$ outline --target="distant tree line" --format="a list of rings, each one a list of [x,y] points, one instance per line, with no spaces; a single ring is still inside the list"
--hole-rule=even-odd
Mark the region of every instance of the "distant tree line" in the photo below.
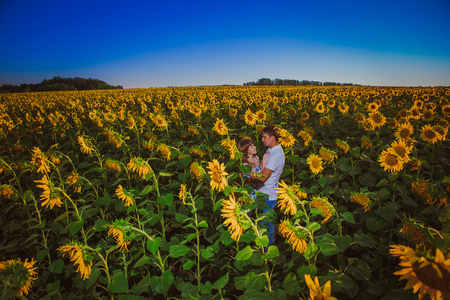
[[[35,84],[23,84],[16,86],[9,84],[3,84],[0,88],[0,93],[8,93],[29,92],[52,91],[60,91],[83,90],[88,90],[111,89],[123,89],[123,86],[112,86],[103,81],[96,79],[88,78],[90,79],[81,78],[77,77],[73,78],[63,78],[58,76],[51,79],[44,79],[41,83]]]
[[[352,83],[346,83],[326,82],[314,81],[302,80],[302,81],[291,79],[276,79],[272,80],[268,78],[261,78],[256,81],[244,83],[244,86],[257,85],[291,85],[298,86],[296,85],[303,86],[322,86],[320,85],[328,86],[337,85],[341,86],[346,85],[356,85]]]

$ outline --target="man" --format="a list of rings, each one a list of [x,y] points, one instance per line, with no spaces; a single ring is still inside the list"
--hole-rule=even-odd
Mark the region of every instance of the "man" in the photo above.
[[[278,196],[276,188],[278,188],[278,182],[282,173],[285,163],[285,156],[282,148],[278,141],[279,133],[278,129],[274,126],[271,125],[266,127],[262,130],[262,141],[266,147],[269,147],[263,161],[267,158],[264,169],[260,172],[265,177],[256,177],[250,173],[250,178],[246,181],[258,184],[257,191],[269,195],[266,198],[266,202],[269,207],[262,212],[266,212],[270,208],[275,208]],[[274,235],[275,231],[274,224],[263,221],[262,224],[268,226],[269,230],[269,245],[273,244],[275,239]]]

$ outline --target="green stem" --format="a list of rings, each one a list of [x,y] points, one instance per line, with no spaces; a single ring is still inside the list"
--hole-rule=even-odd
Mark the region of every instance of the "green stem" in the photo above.
[[[103,263],[104,267],[104,270],[107,278],[108,284],[111,283],[111,279],[110,277],[108,265],[106,260],[100,253],[100,252],[86,245],[85,248],[97,254]],[[110,297],[110,299],[113,300],[114,298],[113,294],[110,292],[109,291]]]
[[[39,225],[43,224],[42,223],[42,221],[39,208],[36,200],[33,195],[33,200],[36,211],[38,218]],[[41,234],[43,239],[44,245],[44,246],[47,250],[48,246],[46,236],[43,228],[41,228]],[[50,266],[52,263],[51,257],[49,252],[47,255],[49,262]]]
[[[129,226],[129,228],[137,232],[142,234],[143,235],[148,239],[152,241],[155,241],[153,240],[155,239],[150,236],[144,231],[139,229],[132,226]],[[164,263],[160,254],[160,252],[158,249],[157,253],[157,257],[159,261],[160,264],[159,267],[162,273],[164,273],[165,269],[164,267]]]
[[[194,216],[195,228],[197,234],[196,241],[197,262],[197,285],[200,289],[201,279],[201,270],[200,266],[201,266],[200,260],[201,256],[200,245],[200,234],[198,228],[198,221],[197,210],[195,206],[195,201],[192,196],[192,195],[189,194],[190,196],[193,209],[191,210],[194,212]]]
[[[269,292],[272,292],[271,279],[271,275],[269,274],[268,265],[268,260],[266,259],[264,259],[265,267],[265,275],[267,279],[267,290],[268,288]],[[241,215],[245,217],[251,224],[251,226],[258,238],[262,238],[262,236],[257,227],[257,226],[246,213],[241,213]],[[261,246],[262,253],[264,254],[265,252],[264,248],[265,247]]]
[[[79,222],[83,221],[82,220],[81,215],[80,215],[76,205],[69,195],[68,196],[66,192],[65,194],[65,191],[59,188],[57,188],[71,203],[74,208],[75,212]],[[87,237],[83,227],[82,225],[81,230],[83,237],[85,246],[86,244],[87,246]]]

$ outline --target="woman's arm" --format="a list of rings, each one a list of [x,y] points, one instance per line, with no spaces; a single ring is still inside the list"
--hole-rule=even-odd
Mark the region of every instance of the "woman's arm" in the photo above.
[[[261,166],[261,172],[264,168],[265,170],[265,166],[267,162],[268,156],[269,158],[269,153],[265,153],[262,159]]]
[[[267,168],[264,168],[261,172],[260,174],[264,175],[264,177],[256,177],[255,175],[251,174],[250,174],[249,178],[246,178],[245,182],[249,183],[260,184],[264,184],[271,175],[272,175],[273,171]]]

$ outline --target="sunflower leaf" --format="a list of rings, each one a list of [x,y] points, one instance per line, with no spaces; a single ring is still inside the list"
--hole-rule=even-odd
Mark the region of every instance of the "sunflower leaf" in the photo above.
[[[236,260],[245,260],[249,259],[252,255],[253,251],[250,246],[246,246],[245,248],[239,251],[236,255]]]

